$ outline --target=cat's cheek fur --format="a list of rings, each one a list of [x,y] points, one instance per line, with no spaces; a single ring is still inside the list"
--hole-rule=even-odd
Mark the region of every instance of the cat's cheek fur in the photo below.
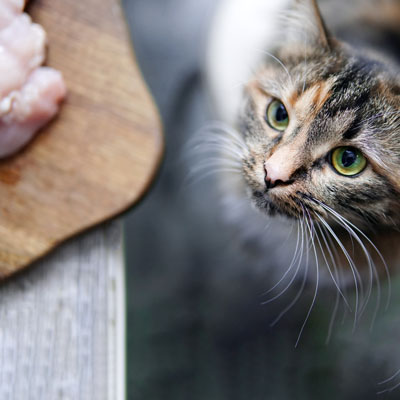
[[[398,161],[400,120],[395,113],[399,109],[398,90],[389,89],[400,86],[397,78],[391,73],[387,62],[378,61],[367,54],[326,36],[300,9],[291,15],[289,40],[295,41],[279,48],[277,36],[285,36],[286,29],[277,29],[279,22],[279,10],[287,9],[289,3],[306,5],[312,2],[283,0],[222,0],[210,39],[207,76],[217,116],[230,125],[230,132],[235,129],[247,148],[243,157],[243,174],[234,189],[227,187],[222,195],[244,205],[240,214],[235,212],[234,219],[243,230],[249,230],[251,217],[246,205],[254,204],[264,214],[275,215],[278,210],[289,215],[291,207],[300,207],[300,218],[307,216],[301,207],[305,205],[318,223],[318,214],[334,227],[338,228],[336,217],[317,203],[322,202],[340,215],[364,230],[379,249],[384,249],[388,238],[399,238],[396,230],[400,225],[399,182],[400,170]],[[339,175],[333,169],[326,157],[331,151],[340,146],[351,146],[359,149],[372,162],[363,173],[353,178]],[[279,189],[266,190],[264,164],[272,154],[282,153],[283,147],[292,149],[288,157],[274,157],[286,164],[295,163],[294,169],[287,165],[287,171],[302,171],[301,176],[296,176],[296,182]],[[279,99],[289,111],[290,123],[284,134],[271,130],[265,122],[266,109],[272,98]],[[346,230],[338,229],[338,236],[347,248],[352,249],[352,240]],[[396,266],[394,248],[388,248],[384,255],[390,265]],[[365,255],[357,254],[355,258],[360,269],[366,266]],[[348,271],[348,262],[343,258],[338,265]],[[267,218],[269,223],[274,223],[274,218]],[[242,87],[250,80],[244,92]],[[243,107],[244,116],[238,111]],[[265,64],[259,68],[261,60]],[[300,206],[295,203],[300,198]]]

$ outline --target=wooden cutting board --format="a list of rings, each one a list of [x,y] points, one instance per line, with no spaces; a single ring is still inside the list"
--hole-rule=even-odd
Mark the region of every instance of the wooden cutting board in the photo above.
[[[28,265],[48,252],[64,240],[126,210],[140,198],[148,187],[160,161],[162,150],[162,137],[158,113],[143,81],[136,64],[119,0],[31,0],[28,10],[34,21],[40,23],[47,31],[49,43],[48,65],[62,71],[68,87],[68,97],[63,106],[59,117],[44,129],[30,145],[17,155],[0,163],[0,278],[4,278]]]

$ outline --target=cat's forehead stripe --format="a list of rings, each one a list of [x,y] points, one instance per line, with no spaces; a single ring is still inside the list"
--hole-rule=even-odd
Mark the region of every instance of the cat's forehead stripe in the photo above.
[[[329,99],[332,93],[332,88],[334,84],[335,80],[333,79],[329,79],[327,80],[318,82],[307,88],[296,100],[292,107],[296,110],[296,114],[298,114],[303,121],[311,122]]]

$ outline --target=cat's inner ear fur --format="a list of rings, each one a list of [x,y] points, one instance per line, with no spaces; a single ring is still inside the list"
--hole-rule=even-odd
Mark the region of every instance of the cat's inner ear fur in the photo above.
[[[291,42],[301,42],[307,45],[318,45],[327,49],[328,50],[332,49],[334,41],[328,30],[321,14],[320,9],[316,0],[294,0],[293,8],[292,9],[287,16],[288,18],[288,40]]]

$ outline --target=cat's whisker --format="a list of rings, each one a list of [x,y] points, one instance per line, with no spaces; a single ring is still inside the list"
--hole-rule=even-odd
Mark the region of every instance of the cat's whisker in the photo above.
[[[329,323],[328,332],[325,343],[326,345],[329,344],[332,337],[333,330],[337,315],[339,307],[340,301],[340,296],[338,291],[336,291],[335,302],[334,307],[331,318]],[[336,273],[337,275],[337,271],[335,271]]]
[[[217,152],[219,155],[222,151],[222,155],[229,153],[235,157],[235,159],[242,159],[246,154],[241,147],[237,146],[232,142],[226,138],[214,138],[210,140],[204,140],[198,144],[194,144],[190,151],[196,154],[201,154],[208,155],[210,150],[212,152]]]
[[[243,150],[247,150],[246,145],[240,137],[230,130],[224,129],[221,127],[217,127],[219,128],[210,129],[205,133],[203,133],[203,136],[199,136],[193,139],[193,143],[197,141],[200,145],[204,143],[211,142],[222,142],[230,146],[235,146]]]
[[[342,298],[345,304],[349,309],[351,312],[351,308],[350,306],[339,285],[339,284],[333,274],[331,269],[321,242],[319,238],[318,233],[316,236],[318,243],[320,249],[322,254],[327,268],[333,282],[338,292]],[[336,265],[333,259],[332,255],[325,237],[319,225],[317,225],[317,226],[322,237],[326,248],[327,248],[329,254],[334,266],[336,267]]]
[[[400,376],[400,368],[394,375],[387,379],[383,381],[378,383],[378,385],[382,386],[390,383]],[[395,390],[400,387],[400,382],[398,382],[398,383],[388,388],[381,391],[377,392],[377,395],[383,395],[381,394],[389,393]]]
[[[262,305],[266,305],[276,300],[286,293],[289,288],[291,287],[297,276],[299,272],[301,265],[301,258],[300,258],[295,271],[292,277],[288,283],[278,294],[271,298],[261,303]]]
[[[359,320],[363,312],[363,305],[366,303],[364,293],[364,285],[363,280],[355,262],[354,262],[352,257],[350,257],[353,262],[352,265],[354,269],[354,272],[356,276],[356,281],[358,282],[359,292],[359,304],[360,306],[357,315],[358,320]],[[347,228],[341,221],[337,221],[346,231],[349,235],[351,240],[353,257],[354,255],[354,248],[353,237],[351,233]],[[347,250],[347,254],[350,256],[349,252]]]
[[[244,144],[244,142],[242,138],[242,135],[235,129],[231,126],[223,122],[219,121],[213,121],[207,125],[209,129],[214,129],[230,136],[235,139],[239,140],[240,141]]]
[[[214,168],[214,169],[210,171],[206,171],[205,173],[200,175],[196,174],[195,178],[188,176],[185,179],[183,183],[184,186],[194,186],[200,182],[219,173],[223,172],[230,173],[234,175],[240,175],[241,171],[237,169],[233,168]]]
[[[400,386],[400,381],[399,383],[390,388],[384,390],[376,393],[378,394],[376,395],[381,395],[387,393],[389,393],[399,388]]]
[[[384,267],[387,276],[388,282],[388,296],[386,305],[385,310],[387,310],[389,306],[391,297],[391,278],[390,274],[389,269],[385,260],[381,253],[369,237],[356,226],[352,223],[340,215],[334,210],[322,202],[318,202],[322,206],[328,211],[332,214],[346,223],[350,227],[355,231],[359,233],[372,247],[380,259]]]
[[[277,57],[264,49],[259,49],[260,52],[270,57],[280,64],[281,68],[282,67],[289,78],[292,85],[293,87],[293,80],[291,75],[288,69],[282,61]]]
[[[369,265],[370,277],[368,292],[365,300],[364,301],[359,313],[360,317],[362,316],[365,311],[372,293],[373,280],[375,279],[377,283],[377,300],[371,324],[371,329],[373,328],[377,315],[379,311],[381,298],[381,290],[380,285],[379,276],[377,272],[376,267],[368,251],[363,243],[356,233],[347,225],[345,221],[340,221],[346,229],[356,240],[359,244],[367,259],[368,265]]]
[[[336,318],[340,302],[341,297],[344,301],[345,307],[351,312],[353,312],[347,300],[346,296],[340,288],[340,278],[336,261],[333,253],[332,252],[331,246],[333,246],[332,242],[329,243],[325,235],[326,229],[325,227],[317,224],[319,230],[325,246],[329,254],[330,259],[334,270],[335,277],[333,277],[328,261],[325,258],[326,265],[328,269],[334,283],[337,289],[334,308],[331,319],[329,324],[328,333],[326,340],[326,344],[329,343],[332,336],[333,328]],[[330,238],[329,234],[328,236],[329,240]]]
[[[227,165],[225,164],[234,165],[238,167],[238,168],[242,168],[243,164],[242,161],[230,156],[229,154],[225,154],[225,156],[216,157],[209,155],[208,157],[204,157],[201,161],[201,164],[199,161],[198,165],[208,165],[208,163],[213,163],[216,165]]]
[[[400,376],[400,368],[396,373],[387,379],[383,381],[378,383],[378,385],[383,385],[388,383],[392,381],[399,376]]]
[[[205,127],[197,134],[195,138],[187,143],[187,154],[192,156],[190,162],[193,163],[192,159],[198,160],[191,169],[186,180],[192,185],[197,183],[211,176],[222,172],[233,174],[232,178],[240,176],[243,171],[242,161],[248,151],[244,142],[239,133],[222,123],[218,123],[214,122]]]
[[[231,167],[227,166],[223,166],[218,168],[213,168],[210,170],[205,168],[201,168],[194,172],[198,173],[203,171],[210,174],[216,174],[222,172],[229,172],[241,174],[241,170],[238,168]]]
[[[228,148],[221,144],[217,143],[209,143],[202,146],[201,145],[201,150],[203,151],[206,157],[204,158],[208,159],[212,156],[207,156],[207,152],[214,152],[218,150],[221,152],[220,156],[219,158],[215,157],[212,158],[217,161],[220,160],[222,161],[224,158],[229,159],[241,164],[242,163],[243,155],[240,151],[234,148]]]
[[[329,324],[327,337],[325,343],[328,344],[331,340],[333,329],[337,314],[340,302],[341,295],[345,302],[345,311],[347,309],[352,312],[351,308],[344,293],[342,291],[342,295],[337,289],[335,299],[335,303],[331,318]],[[333,254],[331,249],[330,244],[327,239],[324,231],[325,227],[323,227],[318,223],[318,228],[320,232],[322,238],[327,249],[332,263],[332,268],[334,269],[335,279],[337,283],[340,288],[340,278],[336,261]],[[327,262],[327,266],[330,272],[330,268]]]
[[[313,242],[313,249],[315,258],[316,266],[316,282],[314,295],[309,309],[303,324],[300,330],[295,346],[296,349],[300,341],[302,335],[309,319],[312,311],[316,302],[317,297],[319,288],[319,276],[320,274],[318,257],[314,241]],[[306,221],[307,227],[311,235],[315,234],[315,230],[314,225],[306,206],[301,203],[303,211],[303,215],[307,211],[308,219]]]
[[[232,89],[241,89],[244,93],[244,91],[246,87],[249,83],[251,77],[257,76],[258,71],[257,67],[256,67],[252,65],[250,66],[248,65],[247,67],[248,73],[243,73],[243,77],[244,75],[246,78],[236,82],[232,87],[234,88]],[[254,49],[254,51],[258,51],[260,50]]]
[[[360,318],[363,314],[367,306],[372,293],[373,281],[375,275],[376,278],[376,267],[372,260],[370,254],[366,248],[364,244],[355,232],[348,225],[344,220],[340,219],[341,224],[351,236],[351,237],[355,239],[360,246],[367,259],[368,264],[369,268],[369,284],[367,294],[362,306],[360,310]],[[377,309],[379,309],[380,303],[380,288],[379,279],[377,279],[378,292]],[[373,322],[377,316],[374,315]],[[354,245],[352,241],[353,247]]]
[[[211,172],[209,173],[228,172],[241,173],[241,169],[236,167],[233,165],[214,165],[212,164],[213,163],[202,166],[198,166],[194,168],[190,172],[188,176],[189,179],[192,178],[199,176],[199,173],[205,172],[206,173]]]
[[[308,264],[309,260],[308,253],[307,251],[306,258],[305,268],[301,285],[295,297],[275,319],[269,326],[274,327],[283,317],[288,312],[295,306],[303,293],[307,279],[309,266]],[[303,260],[304,246],[304,234],[305,236],[304,229],[304,217],[300,220],[302,229],[302,235],[300,255],[298,263],[300,264]]]
[[[339,255],[337,249],[337,247],[334,242],[329,232],[324,225],[319,225],[320,229],[324,232],[324,236],[328,243],[330,251],[331,249],[333,260],[333,266],[335,271],[335,275],[338,276],[338,281],[341,282],[343,281],[342,269],[339,268],[336,260],[339,260]],[[343,316],[341,322],[342,326],[344,324],[347,313],[347,311],[353,312],[350,308],[350,310],[345,306],[344,305],[343,312]],[[347,298],[347,286],[343,284],[343,288],[342,290],[346,298]]]
[[[377,284],[377,303],[376,310],[379,310],[380,304],[380,286],[379,275],[377,272],[376,267],[369,252],[366,248],[364,244],[357,234],[349,225],[350,222],[335,211],[322,202],[313,198],[309,198],[318,204],[328,212],[333,215],[337,222],[349,233],[350,237],[355,239],[360,246],[363,252],[366,257],[368,263],[370,274],[370,280],[367,297],[360,311],[360,316],[363,314],[370,298],[372,291],[373,281],[375,277]],[[377,316],[374,314],[373,322]],[[352,240],[353,250],[354,252],[354,245]],[[360,279],[361,282],[361,276]]]
[[[203,127],[195,134],[193,139],[188,142],[187,145],[190,146],[194,143],[201,144],[210,140],[217,140],[222,141],[229,146],[235,145],[240,148],[245,152],[249,151],[248,150],[246,144],[242,136],[239,132],[228,125],[220,121],[213,121]]]
[[[375,279],[377,283],[377,299],[376,304],[371,323],[371,331],[373,327],[379,311],[381,300],[381,291],[379,275],[377,272],[376,266],[364,244],[355,232],[348,225],[345,221],[341,221],[351,235],[356,239],[365,255],[369,266],[370,276],[370,282],[367,296],[362,307],[360,311],[360,316],[364,313],[367,306],[372,293],[373,280]]]
[[[354,331],[357,325],[359,313],[359,282],[357,278],[356,269],[354,262],[348,253],[343,244],[330,226],[320,214],[316,214],[317,217],[322,223],[326,228],[330,234],[334,239],[341,249],[344,255],[348,262],[353,276],[355,287],[355,292],[356,296],[355,305],[354,322],[353,327]]]
[[[272,287],[267,291],[262,294],[262,296],[268,295],[270,293],[277,288],[286,277],[292,269],[295,264],[296,263],[299,249],[300,237],[300,228],[299,230],[300,224],[300,219],[298,222],[298,228],[296,246],[294,254],[291,262],[285,273],[282,276],[278,282]],[[303,230],[303,226],[301,224],[301,231]]]
[[[200,162],[191,167],[191,171],[196,170],[196,168],[202,168],[223,166],[230,166],[235,167],[239,170],[243,169],[242,163],[240,161],[233,159],[229,157],[223,158],[222,157],[218,159],[210,156],[210,157],[205,158]]]
[[[209,154],[204,154],[204,157],[200,160],[198,160],[202,162],[207,161],[212,161],[218,163],[222,163],[227,161],[232,162],[239,166],[243,166],[243,162],[241,158],[239,159],[234,153],[228,154],[230,153],[226,152],[223,154],[214,155],[214,154],[207,153]],[[213,149],[215,150],[215,146]]]

